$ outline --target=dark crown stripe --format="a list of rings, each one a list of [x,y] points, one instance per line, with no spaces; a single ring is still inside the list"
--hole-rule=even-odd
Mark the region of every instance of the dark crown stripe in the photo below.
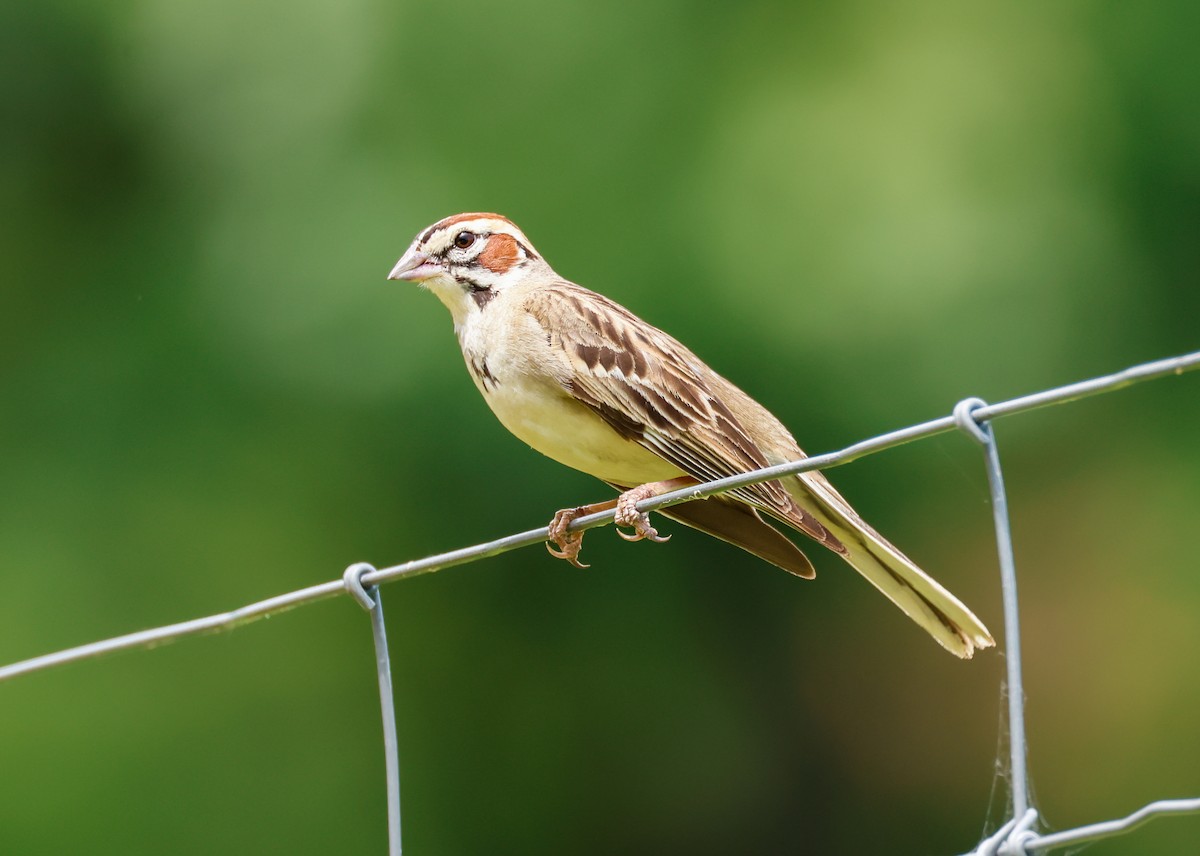
[[[492,219],[504,222],[515,227],[511,220],[499,214],[484,212],[475,212],[471,213],[464,213],[445,218],[429,227],[419,238],[419,243],[426,243],[438,230],[447,229],[457,224],[478,219]]]

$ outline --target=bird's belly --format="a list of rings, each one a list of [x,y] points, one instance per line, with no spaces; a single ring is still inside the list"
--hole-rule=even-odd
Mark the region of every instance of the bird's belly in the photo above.
[[[623,438],[596,413],[559,390],[540,385],[535,380],[516,379],[502,382],[488,391],[485,397],[496,416],[509,431],[536,450],[559,462],[608,482],[629,486],[675,478],[684,474],[681,470],[638,444]]]

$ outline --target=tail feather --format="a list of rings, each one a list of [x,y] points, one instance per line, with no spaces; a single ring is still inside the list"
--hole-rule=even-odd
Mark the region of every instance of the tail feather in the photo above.
[[[976,650],[993,646],[995,642],[985,625],[960,601],[860,518],[822,475],[815,473],[802,473],[794,483],[789,480],[789,489],[797,503],[808,509],[844,546],[843,558],[947,650],[964,659],[970,658]]]
[[[679,504],[659,511],[665,516],[739,547],[799,577],[809,579],[816,575],[811,563],[801,550],[784,535],[761,518],[756,510],[743,503],[729,502],[719,497]]]
[[[993,646],[995,642],[987,628],[961,601],[881,538],[863,537],[859,541],[854,532],[839,533],[849,550],[844,558],[861,574],[944,647],[961,658],[971,658],[975,650]]]

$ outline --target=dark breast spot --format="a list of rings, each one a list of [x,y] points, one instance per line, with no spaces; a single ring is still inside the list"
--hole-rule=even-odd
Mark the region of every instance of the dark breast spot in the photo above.
[[[497,293],[494,289],[488,288],[479,288],[472,286],[470,291],[470,295],[480,309],[482,309],[495,297]]]
[[[487,364],[486,359],[481,359],[475,360],[473,359],[468,361],[468,367],[472,374],[476,377],[486,390],[490,390],[498,386],[498,381],[491,372]]]

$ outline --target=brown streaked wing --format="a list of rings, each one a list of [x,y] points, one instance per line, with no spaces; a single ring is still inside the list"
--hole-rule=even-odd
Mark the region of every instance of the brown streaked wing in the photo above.
[[[605,419],[614,429],[698,479],[709,480],[768,466],[767,458],[731,412],[704,380],[702,363],[685,346],[602,295],[565,281],[530,295],[526,308],[545,330],[550,344],[564,353],[573,369],[566,390]],[[730,495],[783,517],[796,525],[796,508],[788,492],[776,480],[733,490]]]

